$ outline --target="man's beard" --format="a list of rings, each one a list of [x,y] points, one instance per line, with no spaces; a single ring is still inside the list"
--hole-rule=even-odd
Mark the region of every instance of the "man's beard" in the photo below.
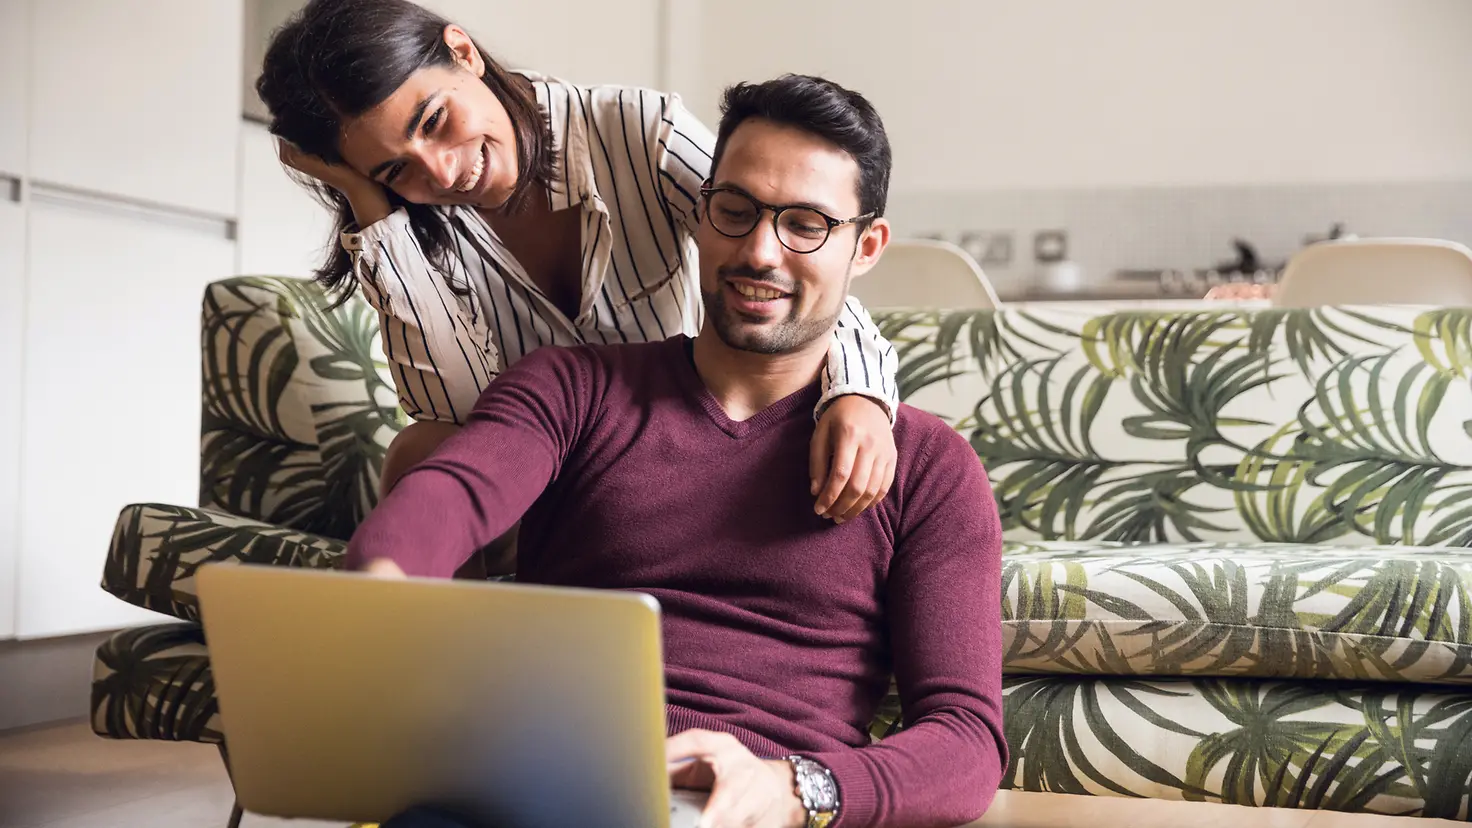
[[[719,270],[717,274],[717,287],[713,293],[702,290],[705,312],[720,339],[730,348],[753,353],[772,355],[794,352],[831,333],[844,306],[840,303],[832,314],[817,318],[800,318],[798,314],[801,286],[789,297],[790,308],[786,318],[760,325],[747,322],[739,313],[728,306],[724,287],[727,276],[736,276],[775,285],[771,279],[751,269],[739,267]],[[845,297],[848,278],[845,276]]]

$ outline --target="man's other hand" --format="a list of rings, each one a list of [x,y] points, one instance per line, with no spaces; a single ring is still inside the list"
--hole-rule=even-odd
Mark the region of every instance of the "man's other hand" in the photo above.
[[[802,828],[806,820],[806,813],[796,793],[794,771],[786,760],[760,760],[731,735],[703,730],[688,730],[668,738],[666,747],[667,761],[673,788],[711,791],[699,824],[699,828]]]
[[[362,572],[375,577],[393,579],[403,579],[407,577],[403,570],[393,560],[386,558],[377,558],[367,563]]]

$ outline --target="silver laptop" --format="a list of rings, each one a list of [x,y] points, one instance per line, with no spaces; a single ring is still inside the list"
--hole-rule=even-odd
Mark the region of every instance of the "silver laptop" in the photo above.
[[[413,806],[434,806],[489,828],[567,828],[586,824],[614,828],[694,828],[705,796],[671,791],[664,757],[665,709],[659,607],[652,597],[630,593],[430,579],[384,580],[358,574],[276,567],[216,564],[201,569],[197,583],[234,786],[243,809],[267,816],[378,823]]]

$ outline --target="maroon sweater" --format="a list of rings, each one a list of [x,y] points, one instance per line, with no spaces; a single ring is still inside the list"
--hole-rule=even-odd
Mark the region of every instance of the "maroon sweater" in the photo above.
[[[404,478],[361,526],[348,548],[349,567],[385,556],[413,575],[450,576],[469,556],[521,519],[517,580],[550,585],[636,590],[653,595],[662,606],[669,733],[695,727],[730,732],[764,759],[802,752],[830,767],[841,791],[840,826],[960,824],[979,817],[990,802],[1007,759],[1002,727],[1000,604],[1000,523],[983,467],[965,440],[936,417],[902,405],[894,429],[899,461],[894,485],[886,500],[841,527],[814,514],[807,467],[817,383],[740,423],[730,420],[700,380],[690,356],[687,337],[619,347],[538,348],[506,372],[484,392],[461,432]],[[904,705],[908,729],[871,746],[867,731],[893,671]]]

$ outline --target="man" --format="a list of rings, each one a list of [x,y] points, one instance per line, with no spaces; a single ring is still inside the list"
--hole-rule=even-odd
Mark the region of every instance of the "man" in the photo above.
[[[380,573],[449,576],[475,551],[522,517],[517,567],[519,581],[553,585],[638,590],[657,597],[663,610],[671,774],[675,786],[711,790],[703,826],[956,826],[984,813],[1006,764],[1000,693],[1000,522],[982,466],[965,440],[936,418],[902,405],[894,423],[898,455],[894,487],[876,507],[840,525],[801,507],[790,482],[803,480],[826,347],[852,278],[872,268],[887,244],[886,199],[891,157],[882,122],[865,98],[822,79],[789,76],[727,90],[697,242],[706,315],[700,336],[650,344],[539,350],[489,386],[462,432],[403,479],[361,527],[349,547],[349,566]],[[866,729],[894,673],[909,723],[903,732],[870,746]]]

